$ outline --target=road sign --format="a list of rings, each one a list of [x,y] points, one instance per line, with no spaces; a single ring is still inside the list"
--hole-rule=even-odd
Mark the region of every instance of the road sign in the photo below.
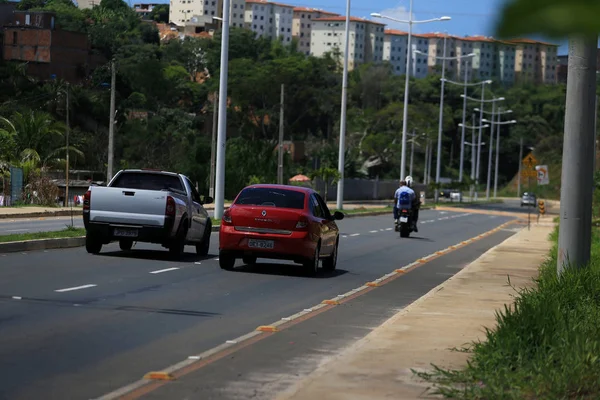
[[[527,167],[531,169],[533,169],[536,164],[537,164],[538,160],[530,153],[522,160],[522,163]]]
[[[538,185],[548,185],[549,183],[548,165],[536,165],[535,169],[537,173],[537,177]]]
[[[537,178],[538,174],[536,170],[532,169],[525,169],[521,171],[521,177],[525,179],[530,178]]]

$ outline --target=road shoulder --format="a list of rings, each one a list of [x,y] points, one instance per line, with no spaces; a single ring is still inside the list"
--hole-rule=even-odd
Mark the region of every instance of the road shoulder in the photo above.
[[[290,389],[280,394],[277,400],[299,400],[319,398],[336,399],[412,399],[427,398],[424,393],[428,386],[417,379],[410,369],[425,371],[430,369],[432,363],[441,367],[456,368],[465,364],[468,354],[448,350],[484,338],[483,326],[492,327],[495,323],[495,311],[507,304],[511,304],[515,289],[530,285],[551,246],[548,236],[553,231],[553,224],[534,224],[530,230],[524,229],[492,249],[448,280],[395,315],[362,339],[352,345]],[[510,276],[510,287],[506,278]]]

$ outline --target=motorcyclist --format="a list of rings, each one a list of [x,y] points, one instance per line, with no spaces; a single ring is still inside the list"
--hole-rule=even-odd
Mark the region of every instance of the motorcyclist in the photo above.
[[[406,180],[401,180],[399,188],[396,190],[394,198],[395,202],[394,209],[393,208],[394,214],[395,224],[398,224],[399,215],[399,211],[401,208],[401,206],[408,206],[408,204],[401,204],[401,193],[408,193],[411,207],[414,211],[414,207],[416,196],[414,190],[409,187],[407,183],[408,178],[412,183],[412,179],[409,175]],[[415,232],[418,232],[418,229],[416,228],[416,224],[413,224]]]
[[[417,224],[421,202],[419,198],[415,195],[413,198],[412,203],[412,214],[413,228],[415,232],[418,232]],[[412,187],[414,183],[412,176],[407,176],[405,179],[407,185],[412,191]],[[414,189],[413,192],[414,194]]]

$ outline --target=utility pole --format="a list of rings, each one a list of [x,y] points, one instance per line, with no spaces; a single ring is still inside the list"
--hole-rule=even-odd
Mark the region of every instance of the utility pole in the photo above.
[[[476,201],[478,199],[479,179],[480,174],[479,165],[480,167],[481,153],[482,132],[483,126],[483,114],[485,98],[485,87],[483,84],[482,86],[481,105],[480,109],[479,128],[478,142],[477,151],[476,173],[475,180],[475,191],[474,196]]]
[[[463,171],[464,153],[465,131],[466,118],[467,98],[467,85],[468,83],[467,62],[465,62],[464,73],[465,77],[464,78],[464,91],[462,121],[460,152],[459,180],[461,183],[463,179]]]
[[[338,210],[343,210],[344,180],[345,154],[346,115],[347,111],[348,70],[349,57],[350,25],[351,0],[347,0],[346,6],[345,27],[345,46],[342,85],[341,112],[339,144],[338,169],[340,175],[337,186],[336,206]]]
[[[563,149],[561,197],[557,266],[557,272],[559,277],[566,268],[582,268],[590,261],[592,218],[593,174],[595,145],[595,114],[597,36],[585,38],[571,37],[569,41],[568,73],[566,97],[566,105]]]
[[[413,165],[414,155],[415,137],[415,133],[413,129],[412,136],[411,147],[410,166],[409,171],[409,175],[412,176],[413,172]]]
[[[496,149],[495,166],[494,187],[494,193],[493,198],[497,198],[498,173],[499,163],[499,157],[500,135],[500,116],[501,114],[499,112],[498,117],[497,125],[496,142]]]
[[[487,179],[486,190],[486,200],[490,201],[489,200],[490,195],[491,177],[492,162],[494,139],[494,118],[496,111],[495,101],[492,104],[492,111],[490,123],[490,142],[489,146],[488,165]]]
[[[114,136],[115,114],[116,85],[116,65],[114,57],[111,62],[111,87],[110,110],[109,129],[108,152],[107,180],[107,184],[112,179],[113,175],[114,153]]]
[[[520,140],[520,147],[519,158],[518,179],[518,187],[517,192],[518,190],[517,196],[520,197],[521,195],[521,176],[522,170],[523,150],[523,138],[521,135]]]
[[[439,189],[441,169],[441,158],[442,144],[443,122],[444,89],[445,87],[445,76],[446,54],[446,41],[447,35],[444,35],[443,47],[442,69],[441,90],[439,112],[438,140],[437,147],[436,174],[436,187],[434,193],[434,202],[437,203],[439,199]]]
[[[66,86],[66,168],[65,172],[66,176],[65,185],[65,207],[69,205],[69,172],[70,166],[69,151],[70,143],[69,145],[70,133],[70,120],[69,107],[70,109],[69,100],[69,84],[67,81]]]
[[[284,128],[284,84],[281,84],[280,110],[279,136],[279,140],[278,167],[278,184],[283,185],[283,150]]]
[[[474,185],[476,169],[476,162],[475,129],[475,112],[472,115],[472,130],[471,134],[472,138],[471,143],[472,144],[471,149],[471,180],[472,182],[470,186],[470,197],[472,202],[474,194]]]
[[[213,112],[212,127],[211,150],[210,180],[209,196],[214,198],[215,184],[215,169],[216,153],[215,155],[216,147],[216,143],[217,125],[218,121],[217,116],[218,108],[217,104],[218,100],[218,93],[215,90],[213,100]]]
[[[429,147],[429,139],[427,138],[426,140],[425,157],[424,174],[423,179],[423,183],[426,185],[428,182],[427,178],[428,176],[428,167]]]
[[[428,164],[428,185],[431,181],[431,175],[432,165],[433,147],[432,140],[430,139],[429,151]]]
[[[229,52],[229,39],[230,1],[223,1],[222,12],[222,24],[220,70],[219,95],[218,124],[216,152],[215,194],[215,199],[214,218],[221,219],[223,215],[224,211],[225,177],[225,162],[227,115],[227,87]]]

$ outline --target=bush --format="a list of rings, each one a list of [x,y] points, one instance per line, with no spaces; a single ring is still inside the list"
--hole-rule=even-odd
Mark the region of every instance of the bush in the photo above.
[[[437,368],[433,374],[418,374],[423,378],[437,385],[437,392],[448,397],[470,399],[543,399],[600,398],[600,235],[595,230],[593,236],[592,261],[589,268],[569,270],[559,279],[556,274],[558,230],[551,237],[555,243],[550,256],[541,268],[536,287],[522,290],[516,296],[514,305],[496,313],[497,327],[486,332],[486,341],[474,344],[467,350],[473,354],[466,368],[460,371],[447,371]]]
[[[56,203],[59,191],[57,185],[48,178],[40,175],[39,172],[34,172],[29,175],[29,183],[25,186],[23,195],[25,204],[36,204],[44,206],[56,206]]]

